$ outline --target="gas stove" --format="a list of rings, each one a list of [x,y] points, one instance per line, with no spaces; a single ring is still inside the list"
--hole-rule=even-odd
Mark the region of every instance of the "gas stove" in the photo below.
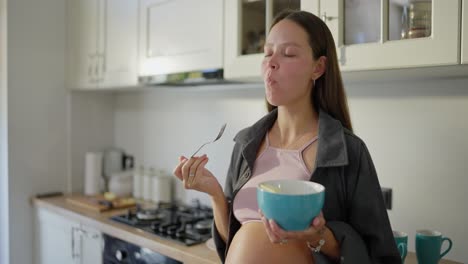
[[[211,208],[202,205],[198,202],[193,206],[174,204],[160,204],[152,208],[142,208],[138,206],[136,209],[130,209],[124,214],[111,217],[111,220],[119,222],[148,232],[162,238],[170,240],[189,246],[198,244],[207,241],[211,236],[211,228],[213,220],[213,214]]]

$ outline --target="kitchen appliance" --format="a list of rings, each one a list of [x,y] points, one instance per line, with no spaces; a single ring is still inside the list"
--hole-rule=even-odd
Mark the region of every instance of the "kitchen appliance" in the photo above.
[[[213,213],[211,208],[201,205],[197,200],[193,206],[171,203],[159,203],[155,208],[144,208],[138,207],[135,209],[129,209],[126,214],[118,215],[110,218],[111,220],[131,226],[165,239],[173,241],[188,246],[195,245],[207,241],[211,236],[211,229],[213,218]]]
[[[105,234],[103,234],[104,240],[103,264],[132,263],[144,264],[148,263],[155,264],[153,263],[164,264],[179,264],[183,263],[174,259],[167,257],[156,252],[150,250],[146,248],[142,248],[136,245],[130,243]]]
[[[108,187],[109,181],[113,175],[113,174],[132,169],[134,166],[134,157],[130,155],[125,154],[125,152],[118,148],[110,148],[104,151],[103,162],[103,176],[106,192]]]
[[[197,86],[201,85],[222,84],[236,84],[241,82],[228,80],[224,79],[224,70],[221,68],[217,68],[213,69],[197,70],[192,71],[162,74],[158,74],[145,76],[139,76],[139,83],[148,86],[162,85],[169,86]]]
[[[108,178],[110,178],[113,173],[122,171],[122,170],[134,168],[133,167],[134,160],[132,155],[126,155],[124,151],[118,148],[109,148],[111,149],[107,149],[104,153],[104,176]]]

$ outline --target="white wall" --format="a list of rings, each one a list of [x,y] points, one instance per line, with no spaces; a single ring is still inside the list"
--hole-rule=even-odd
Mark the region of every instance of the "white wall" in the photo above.
[[[89,151],[102,151],[112,146],[114,139],[114,133],[113,129],[114,125],[114,97],[112,93],[106,92],[101,93],[95,92],[73,92],[70,98],[70,115],[69,122],[70,144],[70,171],[67,191],[78,192],[83,192],[84,180],[85,153]]]
[[[33,211],[28,199],[36,193],[50,191],[65,191],[67,175],[67,136],[66,132],[67,104],[67,92],[65,88],[65,0],[44,0],[40,1],[14,0],[8,2],[8,65],[8,98],[8,158],[9,180],[8,184],[9,206],[9,232],[10,250],[9,263],[14,264],[33,263]]]
[[[115,139],[116,145],[135,155],[137,164],[141,164],[148,167],[162,168],[171,173],[179,155],[190,155],[203,143],[214,139],[223,123],[227,121],[227,127],[223,136],[216,144],[206,146],[199,154],[207,153],[211,160],[207,167],[224,182],[224,176],[230,157],[230,151],[233,145],[233,138],[238,130],[251,124],[260,116],[266,112],[263,103],[259,102],[264,90],[258,89],[225,90],[225,88],[210,87],[210,89],[205,91],[191,88],[159,89],[153,92],[141,93],[128,93],[117,96],[115,111]],[[205,203],[209,203],[208,197],[194,192],[185,193],[179,184],[178,192],[179,198],[190,201],[194,198],[201,198]]]
[[[409,233],[409,250],[414,251],[414,231],[421,228],[434,228],[452,238],[454,246],[446,258],[462,261],[468,260],[467,243],[468,231],[463,225],[468,221],[468,213],[466,209],[465,188],[468,184],[466,173],[468,169],[468,123],[465,118],[468,114],[468,91],[466,87],[468,79],[454,80],[434,80],[363,85],[351,84],[347,86],[352,117],[356,133],[365,140],[372,154],[382,186],[394,188],[393,210],[389,211],[392,227]],[[138,162],[170,170],[174,167],[180,154],[190,155],[200,143],[214,138],[222,122],[228,122],[226,133],[220,141],[205,148],[203,152],[208,154],[211,160],[208,166],[223,184],[235,133],[240,129],[251,124],[264,114],[263,90],[258,86],[249,90],[196,89],[180,88],[169,90],[155,88],[151,91],[138,93],[122,93],[117,96],[115,111],[115,143],[135,154]],[[190,191],[185,194],[186,202],[198,196],[205,204],[209,201],[206,196]]]
[[[6,13],[6,1],[0,0],[0,263],[7,263],[9,258],[8,237],[9,239],[8,226],[8,174],[7,147],[8,149],[7,140],[7,93],[6,82],[7,84],[6,66],[7,60],[6,55],[6,20],[7,22]]]

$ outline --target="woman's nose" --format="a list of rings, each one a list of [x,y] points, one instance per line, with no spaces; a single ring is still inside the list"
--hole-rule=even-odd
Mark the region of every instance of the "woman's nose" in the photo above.
[[[279,64],[275,61],[277,60],[272,59],[271,58],[268,62],[267,66],[273,70],[277,70],[279,68]]]

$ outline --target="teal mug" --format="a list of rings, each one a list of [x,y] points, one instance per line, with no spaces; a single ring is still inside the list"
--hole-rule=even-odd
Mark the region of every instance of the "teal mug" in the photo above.
[[[407,246],[408,236],[405,232],[397,231],[393,231],[393,235],[398,249],[402,260],[402,263],[404,263],[407,253]]]
[[[447,254],[451,250],[452,244],[451,239],[443,236],[440,232],[431,230],[418,230],[416,233],[416,252],[418,263],[423,264],[437,264],[441,258]],[[448,246],[446,250],[441,253],[442,245],[444,241],[448,241]]]

